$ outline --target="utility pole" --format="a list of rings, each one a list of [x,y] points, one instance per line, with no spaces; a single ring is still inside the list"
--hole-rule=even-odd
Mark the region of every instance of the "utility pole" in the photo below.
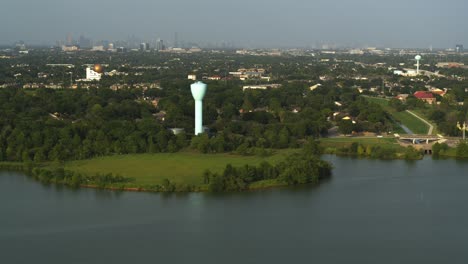
[[[73,72],[69,72],[70,76],[70,88],[73,88]]]
[[[468,131],[467,123],[465,122],[464,121],[463,126],[459,123],[461,122],[457,122],[457,127],[460,131],[461,129],[463,133],[463,138],[464,142],[466,138],[465,136],[467,130]]]
[[[384,96],[385,98],[385,79],[383,76],[382,81],[382,93]]]

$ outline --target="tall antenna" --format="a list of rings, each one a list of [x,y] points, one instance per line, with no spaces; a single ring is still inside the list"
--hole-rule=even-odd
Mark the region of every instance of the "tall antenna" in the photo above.
[[[178,40],[178,34],[179,33],[175,32],[174,37],[174,48],[178,48],[179,47]]]

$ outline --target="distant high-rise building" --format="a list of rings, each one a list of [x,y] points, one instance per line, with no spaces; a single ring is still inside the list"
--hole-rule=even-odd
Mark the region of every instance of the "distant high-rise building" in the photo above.
[[[25,41],[20,41],[16,43],[15,44],[15,50],[19,51],[23,51],[26,50],[26,46],[24,42]]]
[[[70,45],[69,46],[73,45],[73,39],[71,33],[68,33],[66,40],[66,45]]]
[[[178,38],[178,34],[179,33],[175,32],[174,37],[174,48],[178,48],[179,47]]]
[[[165,48],[164,43],[162,39],[157,39],[156,46],[156,50],[159,51],[165,50]]]
[[[105,47],[106,49],[108,47],[110,42],[107,40],[102,40],[100,44],[101,45]],[[94,45],[96,45],[95,43]]]
[[[456,47],[456,52],[459,53],[460,53],[464,52],[464,46],[461,44],[457,44]]]
[[[57,40],[56,43],[56,47],[61,47],[65,45],[64,41],[62,40]]]
[[[91,48],[92,46],[91,40],[87,38],[82,35],[81,35],[79,39],[79,43],[78,43],[80,47],[80,48],[84,49],[82,48]]]
[[[143,51],[144,52],[149,50],[149,44],[147,43],[141,43],[140,46],[140,51]]]

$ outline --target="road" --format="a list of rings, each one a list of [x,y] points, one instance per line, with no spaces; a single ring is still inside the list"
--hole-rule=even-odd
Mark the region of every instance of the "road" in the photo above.
[[[406,110],[408,113],[414,116],[422,121],[429,126],[428,135],[432,135],[433,129],[434,128],[432,124],[431,124],[427,121],[413,112],[409,110]]]

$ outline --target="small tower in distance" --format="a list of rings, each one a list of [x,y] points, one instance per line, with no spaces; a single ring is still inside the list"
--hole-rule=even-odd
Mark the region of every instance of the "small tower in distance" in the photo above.
[[[416,55],[415,58],[415,59],[417,63],[417,67],[416,74],[419,74],[420,61],[422,57],[420,55]]]
[[[203,105],[202,101],[204,97],[206,92],[207,86],[205,83],[199,81],[192,84],[191,85],[191,92],[193,97],[195,101],[195,135],[197,135],[203,133]]]

